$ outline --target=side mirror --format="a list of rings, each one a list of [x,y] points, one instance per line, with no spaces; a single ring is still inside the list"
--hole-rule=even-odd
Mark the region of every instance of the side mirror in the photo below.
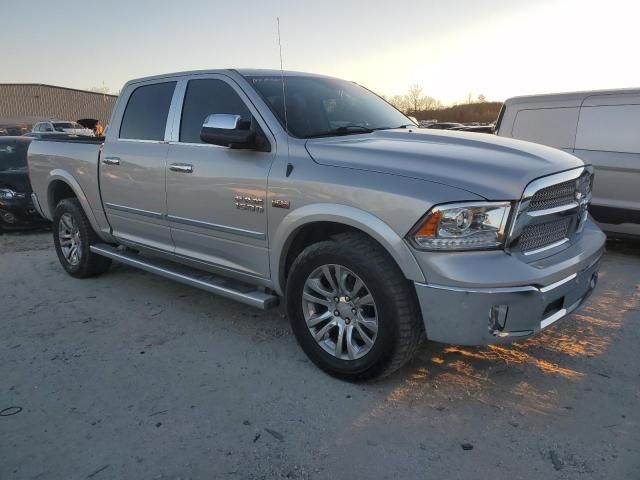
[[[242,121],[241,116],[232,114],[214,114],[208,116],[205,120],[200,135],[201,140],[206,143],[227,147],[241,149],[252,149],[256,148],[256,132],[252,130],[250,122]]]

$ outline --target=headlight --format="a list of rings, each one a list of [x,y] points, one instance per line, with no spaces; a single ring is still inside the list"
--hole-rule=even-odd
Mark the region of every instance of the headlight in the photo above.
[[[503,245],[511,204],[507,202],[477,202],[467,203],[448,204],[433,207],[409,233],[409,238],[416,248],[424,250],[463,250],[499,248]]]
[[[9,189],[4,188],[0,189],[0,199],[7,200],[11,200],[16,196],[16,192],[10,189]]]

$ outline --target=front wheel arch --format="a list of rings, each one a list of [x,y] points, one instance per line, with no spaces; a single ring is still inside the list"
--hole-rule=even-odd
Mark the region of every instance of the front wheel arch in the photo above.
[[[272,252],[278,252],[271,255],[271,272],[276,292],[282,295],[286,287],[287,269],[295,258],[290,259],[290,253],[299,253],[307,246],[330,238],[337,233],[354,232],[364,234],[381,246],[394,261],[408,280],[424,283],[426,281],[423,273],[413,254],[404,239],[379,218],[367,212],[350,206],[327,204],[317,204],[298,208],[283,219],[272,238]],[[311,236],[308,232],[314,232]]]

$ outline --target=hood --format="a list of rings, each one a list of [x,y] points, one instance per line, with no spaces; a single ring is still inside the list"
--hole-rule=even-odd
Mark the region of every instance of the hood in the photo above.
[[[306,145],[308,153],[319,164],[378,172],[409,177],[444,184],[471,192],[490,200],[515,200],[520,198],[527,184],[537,178],[584,165],[581,160],[563,151],[527,142],[499,137],[487,134],[455,132],[437,132],[420,129],[395,129],[355,135],[307,140]]]

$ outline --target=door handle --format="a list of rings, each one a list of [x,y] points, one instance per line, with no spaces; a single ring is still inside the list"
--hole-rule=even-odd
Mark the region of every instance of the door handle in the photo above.
[[[113,165],[120,165],[120,159],[119,157],[109,156],[103,158],[103,162],[104,164]]]
[[[192,173],[193,171],[193,165],[189,164],[181,163],[174,163],[170,165],[169,169],[172,171],[183,173]]]

